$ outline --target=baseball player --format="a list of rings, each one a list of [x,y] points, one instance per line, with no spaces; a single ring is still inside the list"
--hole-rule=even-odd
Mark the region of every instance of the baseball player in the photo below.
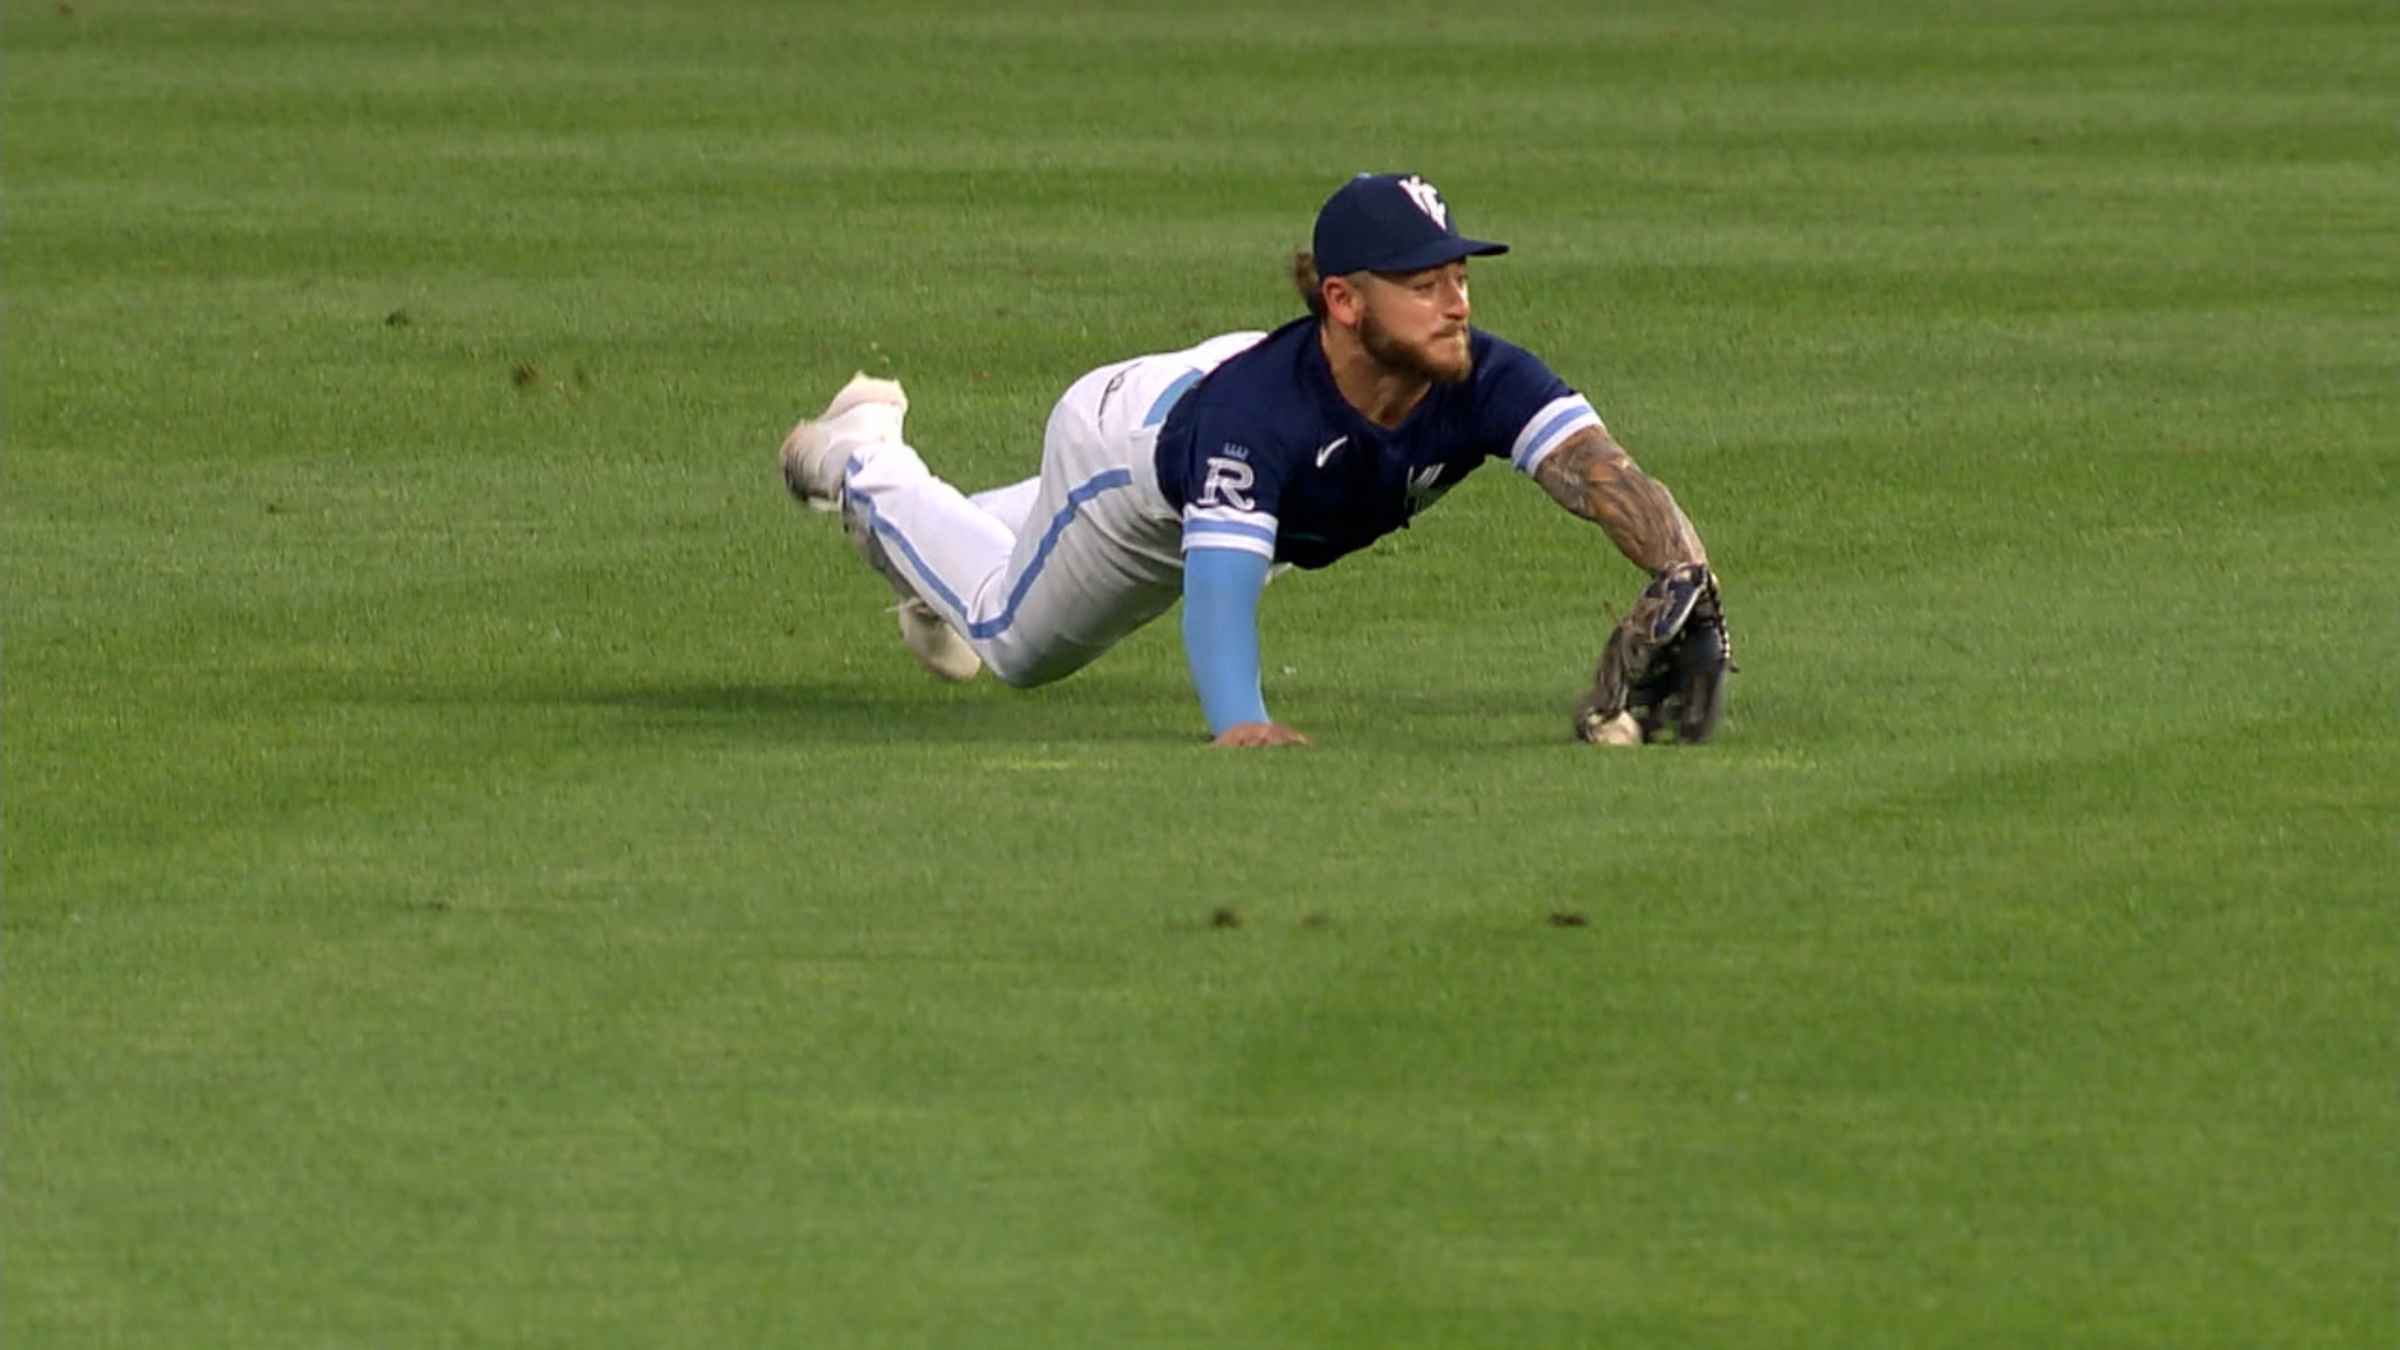
[[[1439,191],[1414,174],[1355,176],[1326,199],[1293,273],[1308,314],[1270,333],[1226,333],[1183,351],[1137,357],[1089,371],[1066,391],[1049,416],[1038,477],[970,496],[934,475],[904,437],[905,395],[897,382],[859,375],[784,440],[780,457],[786,488],[806,505],[841,512],[854,545],[897,591],[901,636],[934,675],[963,681],[985,666],[1010,686],[1034,687],[1069,675],[1180,600],[1190,674],[1215,745],[1305,745],[1308,737],[1271,717],[1262,696],[1256,610],[1273,566],[1324,567],[1403,527],[1489,459],[1504,459],[1572,513],[1593,522],[1653,580],[1611,636],[1574,724],[1585,740],[1706,739],[1723,713],[1723,673],[1732,666],[1715,583],[1700,536],[1667,489],[1638,469],[1585,399],[1531,353],[1470,325],[1468,258],[1506,253],[1507,245],[1463,236]]]

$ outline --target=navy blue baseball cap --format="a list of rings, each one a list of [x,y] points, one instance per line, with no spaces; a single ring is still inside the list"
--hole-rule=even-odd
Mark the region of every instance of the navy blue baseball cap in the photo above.
[[[1415,174],[1360,174],[1339,187],[1320,208],[1314,227],[1313,254],[1319,276],[1330,277],[1358,271],[1407,272],[1438,266],[1466,257],[1507,253],[1507,244],[1464,237],[1455,229],[1448,206],[1433,186]]]

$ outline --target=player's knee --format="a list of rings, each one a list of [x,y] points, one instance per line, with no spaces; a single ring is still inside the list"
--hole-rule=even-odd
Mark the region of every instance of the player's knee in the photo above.
[[[1059,653],[1042,651],[1011,643],[995,643],[987,646],[982,653],[987,667],[1000,682],[1013,688],[1028,689],[1054,682],[1080,668],[1086,662],[1077,660],[1062,660]]]
[[[997,680],[1012,688],[1031,688],[1047,682],[1037,663],[1028,659],[1028,655],[1020,649],[1008,645],[994,644],[983,652],[986,666]]]
[[[1010,688],[1025,689],[1035,687],[1044,682],[1034,674],[1005,665],[992,665],[987,662],[988,667],[999,681]]]

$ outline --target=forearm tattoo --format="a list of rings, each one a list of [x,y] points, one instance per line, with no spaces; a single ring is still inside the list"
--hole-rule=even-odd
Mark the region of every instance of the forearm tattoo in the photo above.
[[[1550,453],[1535,470],[1536,481],[1565,509],[1600,526],[1629,560],[1653,574],[1680,562],[1707,562],[1706,551],[1695,529],[1664,485],[1646,475],[1599,427],[1579,431]]]

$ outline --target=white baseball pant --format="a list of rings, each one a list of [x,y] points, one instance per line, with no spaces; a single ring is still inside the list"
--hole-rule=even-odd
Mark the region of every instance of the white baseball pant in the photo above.
[[[1159,490],[1155,465],[1156,438],[1172,404],[1214,366],[1261,340],[1263,332],[1219,336],[1186,351],[1140,357],[1088,372],[1056,403],[1046,426],[1039,477],[969,496],[933,474],[913,448],[896,440],[855,451],[845,468],[847,501],[871,526],[892,562],[1006,684],[1027,687],[1055,681],[1085,666],[1121,639],[1172,607],[1182,593],[1181,518]]]

